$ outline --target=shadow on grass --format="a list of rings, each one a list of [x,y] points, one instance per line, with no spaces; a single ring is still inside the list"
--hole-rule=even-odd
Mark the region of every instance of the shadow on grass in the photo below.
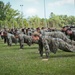
[[[66,57],[75,57],[75,54],[63,54],[65,55],[62,54],[60,55],[52,55],[48,57],[51,58],[55,58]]]
[[[5,46],[6,47],[9,49],[14,50],[19,50],[21,49],[19,48],[21,47],[17,45],[14,45],[10,46]],[[34,50],[37,49],[38,51],[38,47],[34,46],[33,47],[29,46],[24,46],[24,48],[22,49],[21,50]],[[4,46],[3,46],[3,47],[4,47]]]
[[[38,49],[38,47],[34,47],[28,46],[30,47],[24,47],[24,49],[32,49],[30,50],[34,49]]]

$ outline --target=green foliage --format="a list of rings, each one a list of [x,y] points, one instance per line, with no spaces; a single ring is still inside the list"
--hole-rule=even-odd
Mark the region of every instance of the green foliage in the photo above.
[[[4,4],[1,0],[0,3],[0,20],[4,20],[5,18],[4,8]]]
[[[35,28],[40,27],[49,27],[58,28],[62,27],[66,25],[75,25],[75,16],[60,15],[57,15],[52,12],[51,11],[49,19],[45,18],[47,19],[43,18],[39,18],[36,14],[36,16],[28,17],[29,18],[24,18],[23,13],[19,14],[21,13],[17,10],[13,10],[15,9],[11,8],[11,6],[9,2],[6,4],[4,4],[1,0],[0,3],[0,27],[4,28],[2,27],[15,28],[13,27],[19,28],[24,27],[22,28],[26,27],[30,27],[31,29],[31,27]]]
[[[75,17],[73,16],[61,15],[56,15],[52,12],[50,15],[50,17],[48,21],[51,28],[52,27],[57,27],[55,28],[60,27],[67,25],[75,25]]]
[[[33,17],[28,17],[27,19],[28,23],[28,27],[33,27],[34,28],[41,27],[41,19],[37,16],[31,16]]]

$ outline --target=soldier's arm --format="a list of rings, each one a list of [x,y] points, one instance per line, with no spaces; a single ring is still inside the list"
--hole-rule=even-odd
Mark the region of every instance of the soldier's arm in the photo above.
[[[48,40],[44,38],[42,38],[43,47],[44,47],[47,59],[49,56],[50,48],[49,47]]]

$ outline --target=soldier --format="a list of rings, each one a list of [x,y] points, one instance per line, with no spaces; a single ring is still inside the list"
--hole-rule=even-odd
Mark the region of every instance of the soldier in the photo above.
[[[75,45],[75,41],[71,41],[65,34],[59,31],[56,31],[52,32],[45,32],[46,37],[47,36],[50,36],[54,38],[59,38],[70,44],[71,44]]]
[[[66,31],[66,35],[68,35],[70,39],[75,41],[75,31],[70,28],[69,27]]]
[[[46,36],[42,36],[38,34],[34,34],[34,36],[33,40],[36,40],[34,41],[38,40],[39,47],[39,51],[41,58],[43,55],[43,46],[45,49],[47,59],[49,55],[49,53],[50,51],[54,53],[56,53],[57,50],[60,49],[64,51],[70,52],[74,52],[75,46],[74,48],[74,44],[73,46],[70,42],[70,44],[64,40],[63,39],[63,38],[58,36],[56,37],[48,36],[44,35]],[[65,38],[64,37],[64,39],[65,39]]]
[[[75,46],[71,44],[70,44],[59,38],[55,38],[48,36],[50,37],[46,36],[43,38],[42,39],[43,46],[47,52],[49,52],[49,50],[54,53],[57,53],[55,52],[59,49],[67,52],[75,52]],[[48,54],[48,55],[49,55],[50,54]],[[48,57],[48,56],[47,55],[47,57]]]
[[[3,34],[4,43],[6,43],[7,39],[7,31],[8,30],[4,29]]]
[[[43,46],[42,39],[40,33],[36,32],[35,31],[32,35],[32,39],[33,43],[37,43],[39,47],[38,49],[41,57],[43,56]]]
[[[17,39],[16,38],[13,34],[9,33],[7,33],[7,42],[8,46],[11,46],[13,42],[14,43],[16,44],[17,43]]]
[[[24,45],[24,43],[27,43],[28,46],[29,44],[29,47],[32,43],[32,37],[24,34],[22,33],[21,32],[18,36],[19,38],[20,48],[23,49]]]

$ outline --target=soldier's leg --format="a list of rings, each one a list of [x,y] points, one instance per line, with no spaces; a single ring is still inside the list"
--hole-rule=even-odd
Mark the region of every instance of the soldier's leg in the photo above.
[[[1,39],[4,39],[4,36],[1,35]]]
[[[24,45],[24,39],[19,39],[20,47],[20,49],[23,49]]]
[[[9,39],[7,37],[7,43],[9,47]]]
[[[4,37],[4,43],[6,43],[6,41],[7,37],[5,35]]]
[[[12,39],[11,38],[7,38],[7,42],[8,46],[11,46],[12,44]]]
[[[75,52],[75,46],[73,45],[71,45],[67,43],[65,43],[65,48],[67,48],[67,51],[70,52]]]
[[[43,57],[43,46],[42,42],[39,42],[39,52],[41,57]]]
[[[17,38],[13,37],[12,38],[12,42],[16,44],[17,44]]]
[[[9,41],[10,47],[12,44],[12,38],[10,38]]]
[[[70,44],[69,44],[66,42],[60,39],[58,40],[59,44],[59,49],[60,49],[67,52],[73,52],[75,48],[74,45]]]

